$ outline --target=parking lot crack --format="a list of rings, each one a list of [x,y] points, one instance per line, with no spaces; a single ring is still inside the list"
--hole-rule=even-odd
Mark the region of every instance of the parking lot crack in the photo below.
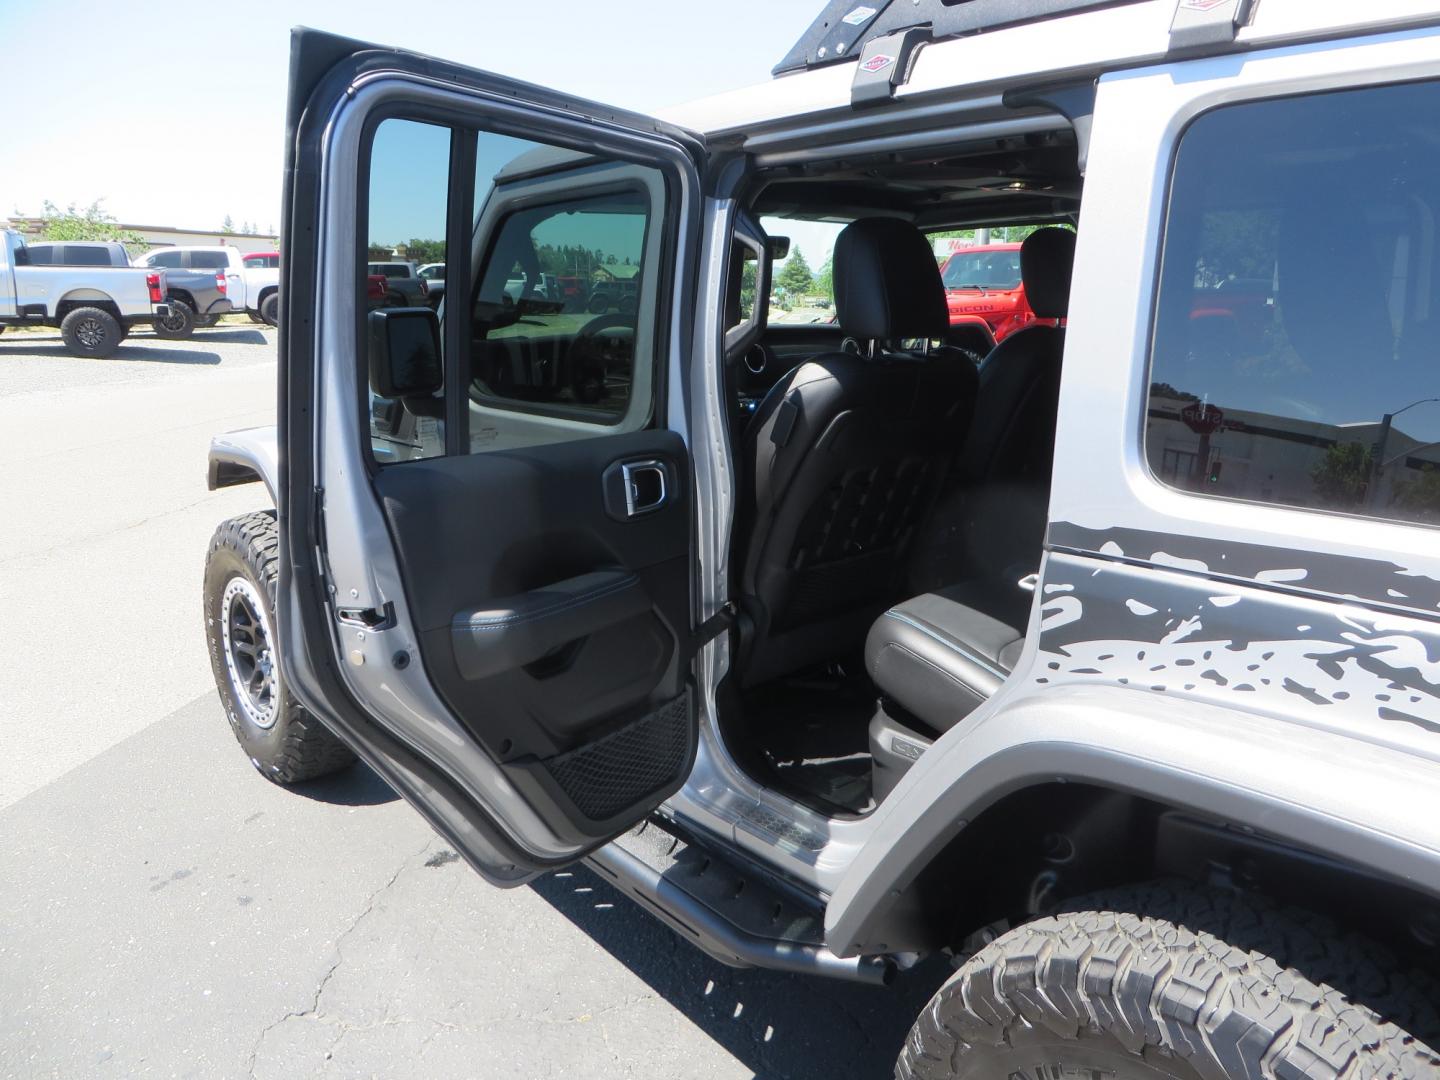
[[[372,892],[350,924],[336,936],[331,961],[317,983],[309,1005],[305,1010],[291,1010],[267,1025],[259,1032],[247,1060],[247,1075],[253,1078],[260,1052],[269,1034],[289,1021],[296,1020],[322,1021],[326,1019],[322,1012],[321,1005],[325,992],[345,960],[343,944],[376,909],[384,895],[395,886],[404,873],[428,854],[436,841],[432,838],[414,855],[403,860],[386,882]],[[335,1040],[336,1045],[353,1026],[339,1020],[340,1033]],[[392,1023],[387,1014],[385,1023]]]

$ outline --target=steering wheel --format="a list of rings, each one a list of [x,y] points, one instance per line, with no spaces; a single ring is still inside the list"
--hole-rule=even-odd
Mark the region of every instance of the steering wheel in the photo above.
[[[581,327],[568,350],[571,388],[577,401],[593,405],[605,397],[608,368],[606,352],[597,339],[604,331],[624,326],[631,331],[632,341],[631,364],[633,368],[633,335],[636,324],[635,313],[618,312],[603,314],[590,320]]]

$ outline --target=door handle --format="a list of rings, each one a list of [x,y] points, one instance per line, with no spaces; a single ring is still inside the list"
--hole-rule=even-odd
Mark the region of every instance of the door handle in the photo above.
[[[601,475],[603,502],[606,513],[614,520],[624,522],[642,518],[667,506],[677,495],[671,466],[663,458],[636,458],[612,462]]]
[[[626,516],[632,518],[660,509],[668,498],[667,473],[664,463],[658,460],[647,460],[621,463],[621,474],[623,482]]]

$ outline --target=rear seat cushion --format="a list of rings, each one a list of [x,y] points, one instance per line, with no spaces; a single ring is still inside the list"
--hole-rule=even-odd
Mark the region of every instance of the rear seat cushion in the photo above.
[[[990,697],[1008,676],[1024,647],[1022,632],[961,602],[967,595],[964,587],[923,594],[891,608],[874,623],[867,638],[865,657],[867,671],[882,693],[936,733],[945,732]]]

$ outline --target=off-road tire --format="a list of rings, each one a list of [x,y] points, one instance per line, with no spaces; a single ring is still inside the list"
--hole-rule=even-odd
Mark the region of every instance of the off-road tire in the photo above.
[[[271,293],[262,300],[258,310],[263,322],[272,327],[277,326],[279,317],[278,311],[279,307],[279,300],[278,293]]]
[[[259,314],[254,311],[247,310],[246,314],[252,322],[259,324],[264,321]]]
[[[275,605],[278,583],[279,539],[274,511],[261,511],[223,521],[213,535],[207,555],[204,579],[204,609],[207,641],[216,685],[232,731],[255,768],[266,778],[281,786],[315,778],[344,768],[356,761],[352,752],[292,697],[274,668],[273,720],[267,728],[253,721],[238,696],[244,692],[234,685],[227,665],[224,620],[230,616],[223,603],[229,583],[238,576],[247,580],[261,599],[270,634],[270,646],[274,648]]]
[[[161,338],[169,340],[181,340],[191,337],[196,326],[196,317],[193,309],[186,302],[179,300],[167,300],[172,316],[164,320],[157,317],[152,321],[155,334]]]
[[[62,339],[72,355],[85,357],[102,358],[111,356],[119,346],[124,337],[120,323],[113,315],[102,309],[88,306],[74,309],[67,314],[60,325]]]
[[[1012,1080],[1057,1080],[1062,1077],[1174,1077],[1192,1080],[1395,1077],[1440,1077],[1440,1059],[1423,1040],[1437,1038],[1436,982],[1425,975],[1403,975],[1393,957],[1373,942],[1341,932],[1324,918],[1252,897],[1165,882],[1091,895],[1064,913],[1038,919],[1007,932],[969,959],[935,994],[913,1027],[896,1065],[896,1080],[1008,1077]]]

